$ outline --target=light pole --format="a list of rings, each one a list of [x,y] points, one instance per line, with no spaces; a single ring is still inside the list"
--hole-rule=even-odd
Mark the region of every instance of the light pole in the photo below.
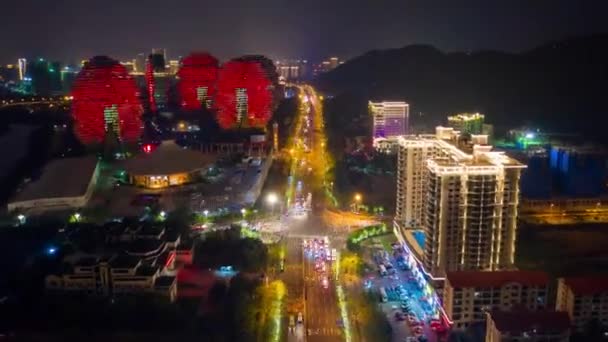
[[[271,212],[274,213],[274,208],[276,204],[278,201],[278,197],[276,193],[269,193],[266,198],[267,201],[269,205],[270,203],[271,208]]]
[[[356,193],[354,197],[355,203],[355,212],[358,213],[359,211],[359,206],[362,200],[362,195],[358,193]]]
[[[26,220],[26,216],[22,214],[19,214],[17,217],[19,224],[20,225],[21,225],[25,224]]]

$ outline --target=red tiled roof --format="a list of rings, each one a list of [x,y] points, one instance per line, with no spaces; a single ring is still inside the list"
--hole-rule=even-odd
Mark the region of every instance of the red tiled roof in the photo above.
[[[463,288],[476,287],[480,288],[495,287],[499,287],[507,283],[514,282],[527,286],[543,286],[548,284],[550,280],[548,275],[544,272],[540,271],[457,271],[453,272],[447,272],[447,279],[453,288]]]
[[[538,334],[542,334],[551,333],[556,334],[566,332],[570,327],[570,320],[567,312],[553,311],[539,311],[535,312],[524,310],[517,310],[513,311],[492,311],[490,315],[497,329],[502,333],[520,334],[524,332],[534,332]]]
[[[574,294],[581,295],[591,295],[598,294],[604,292],[608,292],[608,276],[589,276],[585,277],[568,277],[564,278],[565,284],[571,288]]]

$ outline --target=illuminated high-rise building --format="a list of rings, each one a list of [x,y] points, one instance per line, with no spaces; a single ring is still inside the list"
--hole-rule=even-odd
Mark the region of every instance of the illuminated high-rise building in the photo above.
[[[280,77],[287,81],[298,81],[303,80],[309,77],[308,72],[308,61],[303,59],[298,59],[296,60],[281,60],[275,62],[277,72],[278,72]]]
[[[19,79],[21,81],[23,81],[27,74],[27,60],[24,58],[19,58],[18,61]]]
[[[141,118],[143,110],[138,97],[138,90],[134,80],[127,72],[125,68],[117,61],[105,56],[97,56],[87,61],[78,75],[72,91],[73,100],[71,109],[74,122],[75,134],[83,144],[103,143],[108,132],[113,131],[121,142],[136,142],[139,138],[143,129]]]
[[[129,74],[133,74],[135,71],[135,63],[131,60],[127,60],[129,61],[122,61],[120,62],[125,68]]]
[[[50,63],[43,58],[37,58],[39,59],[29,60],[27,67],[27,73],[28,77],[32,79],[32,89],[35,94],[42,96],[47,96],[52,94],[53,84],[51,73],[52,67]]]
[[[154,72],[165,72],[166,70],[166,53],[165,49],[152,49],[152,53],[147,57],[151,60]]]
[[[139,53],[134,60],[134,72],[138,73],[139,74],[144,74],[146,70],[147,56],[143,53]]]
[[[215,106],[217,110],[217,120],[220,126],[225,129],[247,127],[265,127],[273,112],[274,94],[275,89],[273,81],[278,82],[276,71],[272,74],[267,64],[255,58],[244,57],[226,62],[220,70],[218,78]],[[270,61],[273,71],[275,66]]]
[[[216,58],[207,53],[201,52],[190,54],[182,60],[182,64],[177,74],[179,79],[178,86],[181,107],[187,111],[200,110],[203,106],[209,109],[214,101],[216,87],[216,83],[218,78],[219,62]]]
[[[166,61],[168,60],[166,50],[165,48],[153,48],[151,52],[154,55],[162,55],[164,61]]]
[[[179,69],[180,64],[179,60],[170,60],[168,63],[168,73],[171,75],[176,75]]]
[[[339,58],[337,57],[331,57],[329,60],[329,66],[330,70],[332,70],[336,68],[340,63],[339,62]]]
[[[373,119],[373,138],[395,139],[399,136],[404,135],[408,133],[409,105],[404,102],[375,102],[369,101],[369,110]]]
[[[155,80],[154,69],[151,56],[146,63],[146,68],[145,75],[146,87],[148,98],[148,107],[151,112],[156,112],[157,110],[155,84]]]
[[[483,134],[484,118],[485,118],[484,114],[476,113],[462,113],[452,116],[448,116],[448,126],[453,128],[458,131],[462,133],[473,134]]]
[[[422,229],[425,237],[423,263],[427,271],[438,277],[444,276],[446,271],[469,270],[497,270],[512,267],[514,260],[519,197],[519,182],[521,170],[526,166],[500,152],[492,151],[485,136],[474,135],[472,144],[465,145],[452,128],[438,127],[435,135],[399,136],[397,203],[394,232],[403,238],[406,230],[413,228]]]

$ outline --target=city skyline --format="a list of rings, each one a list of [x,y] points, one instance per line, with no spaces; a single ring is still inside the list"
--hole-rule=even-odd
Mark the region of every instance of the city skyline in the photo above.
[[[19,26],[19,38],[5,41],[0,57],[0,61],[4,64],[22,57],[44,56],[50,59],[73,62],[96,55],[107,55],[121,60],[133,58],[136,54],[159,46],[167,49],[170,59],[186,55],[192,51],[206,50],[224,60],[233,55],[252,54],[264,54],[274,58],[304,58],[315,60],[335,55],[350,58],[374,49],[396,48],[412,44],[429,44],[446,51],[465,51],[487,49],[514,51],[526,50],[547,42],[571,36],[608,31],[608,24],[603,21],[601,15],[608,5],[597,1],[580,4],[565,0],[536,2],[520,1],[486,3],[478,0],[470,0],[456,6],[451,4],[415,4],[390,1],[383,6],[361,0],[348,2],[338,1],[331,3],[310,2],[286,6],[275,0],[254,6],[240,0],[228,5],[208,7],[189,0],[184,0],[173,3],[170,11],[160,11],[164,4],[157,0],[152,0],[145,5],[117,3],[112,0],[99,3],[80,3],[68,0],[57,3],[52,9],[45,8],[39,0],[30,0],[12,4],[4,9],[5,17],[0,26],[4,32]],[[28,14],[27,25],[23,25],[24,13]]]

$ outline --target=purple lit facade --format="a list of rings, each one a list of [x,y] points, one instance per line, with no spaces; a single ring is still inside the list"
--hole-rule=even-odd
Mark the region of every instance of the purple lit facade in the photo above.
[[[404,102],[373,102],[369,101],[369,106],[373,119],[373,138],[375,139],[379,138],[394,139],[402,135],[408,134],[409,118],[409,105]]]

